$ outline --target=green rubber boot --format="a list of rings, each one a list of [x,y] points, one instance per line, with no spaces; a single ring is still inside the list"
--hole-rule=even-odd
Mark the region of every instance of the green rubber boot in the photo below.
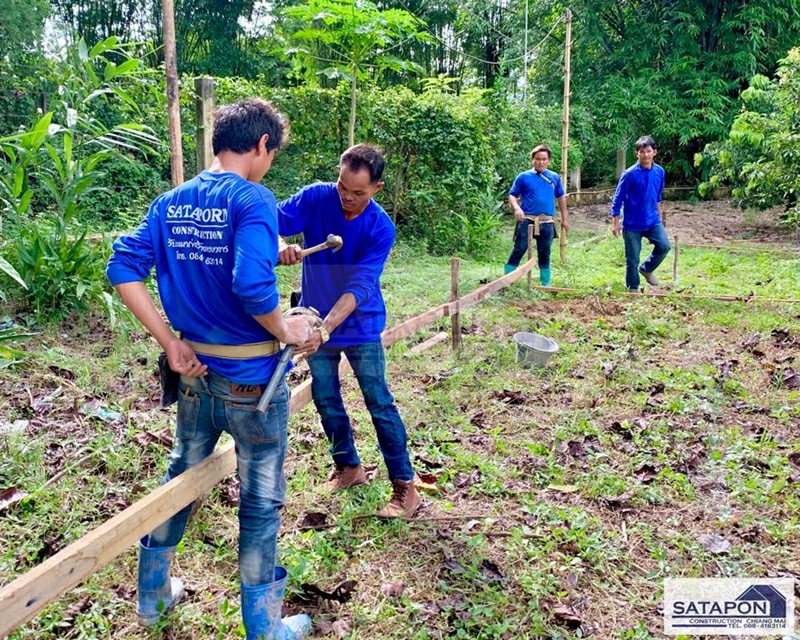
[[[508,274],[515,270],[518,267],[509,264],[505,264],[504,267],[504,274]]]
[[[541,268],[539,273],[540,277],[540,282],[541,286],[545,287],[549,287],[551,284],[551,270],[548,266],[547,268]]]

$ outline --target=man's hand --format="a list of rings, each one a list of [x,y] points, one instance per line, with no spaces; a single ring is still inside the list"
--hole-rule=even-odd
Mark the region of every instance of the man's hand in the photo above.
[[[301,262],[302,260],[301,254],[302,248],[297,244],[292,244],[280,249],[278,255],[280,264],[285,265],[293,265]]]
[[[294,315],[285,319],[285,332],[281,338],[284,343],[295,345],[295,352],[299,353],[302,348],[312,335],[313,329],[319,324],[319,318],[312,315]]]
[[[314,330],[307,341],[302,346],[295,349],[294,353],[301,359],[310,356],[317,352],[322,345],[322,337],[319,331]]]
[[[515,218],[518,222],[522,222],[525,218],[525,216],[524,211],[520,208],[519,208],[514,211]]]
[[[620,236],[621,230],[621,223],[619,217],[613,217],[611,222],[612,226],[611,228],[612,234],[616,237]]]
[[[207,366],[200,363],[196,356],[195,352],[185,343],[176,337],[166,345],[165,350],[168,360],[170,368],[176,372],[189,377],[201,377],[205,375],[207,371]]]
[[[570,227],[569,225],[569,221],[568,219],[564,219],[562,218],[560,227],[566,232],[568,232]]]

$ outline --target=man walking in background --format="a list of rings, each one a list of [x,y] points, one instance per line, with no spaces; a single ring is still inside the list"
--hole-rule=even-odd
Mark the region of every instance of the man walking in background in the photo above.
[[[255,99],[221,107],[215,115],[213,133],[214,161],[210,169],[156,199],[138,230],[117,240],[106,273],[125,303],[165,350],[171,370],[180,375],[175,441],[164,483],[209,457],[224,430],[233,437],[241,489],[239,516],[239,568],[242,595],[241,608],[247,640],[298,640],[310,631],[310,619],[303,614],[281,620],[282,601],[288,578],[286,570],[276,565],[276,542],[285,492],[283,466],[287,443],[288,389],[283,379],[265,413],[256,408],[259,398],[276,368],[280,341],[301,346],[310,338],[313,321],[307,316],[282,317],[275,271],[278,249],[277,205],[271,191],[259,184],[286,138],[288,127],[285,118],[266,101]],[[143,539],[139,548],[137,613],[142,624],[150,628],[185,594],[181,580],[169,576],[170,564],[192,510],[191,503]],[[155,265],[160,297],[171,328],[163,320],[144,283]]]
[[[657,145],[651,136],[642,136],[636,142],[637,162],[626,170],[621,176],[611,205],[612,233],[617,237],[622,232],[624,241],[626,261],[626,287],[633,292],[639,292],[640,274],[652,287],[659,284],[654,272],[670,251],[671,247],[666,231],[662,223],[662,199],[665,182],[665,173],[662,167],[654,163],[654,159],[657,154]],[[653,251],[643,264],[639,264],[643,237],[653,245]]]
[[[561,216],[560,224],[565,231],[569,230],[569,225],[565,194],[559,175],[548,169],[552,154],[550,149],[544,145],[538,145],[531,152],[532,169],[519,174],[516,178],[509,192],[509,204],[513,211],[517,222],[514,237],[514,247],[505,267],[505,273],[509,273],[518,267],[521,260],[528,248],[528,226],[534,225],[534,238],[536,242],[538,263],[541,285],[546,287],[551,285],[551,269],[550,264],[551,246],[556,234],[555,206],[557,202]]]
[[[351,424],[342,399],[338,367],[343,351],[352,367],[373,422],[392,486],[392,500],[376,515],[387,518],[412,517],[422,503],[414,485],[414,473],[407,449],[407,433],[385,379],[386,362],[381,336],[386,324],[386,309],[380,286],[380,278],[395,240],[395,228],[385,211],[372,198],[383,187],[384,158],[376,147],[358,143],[341,155],[338,182],[309,185],[279,205],[279,224],[281,237],[302,234],[306,247],[324,242],[329,234],[341,235],[343,246],[338,252],[323,251],[303,257],[301,305],[318,309],[323,320],[306,345],[296,352],[307,356],[312,378],[312,395],[328,440],[335,467],[328,484],[329,490],[342,490],[368,482],[357,451]],[[290,245],[279,252],[281,264],[295,264],[301,260],[299,245]]]

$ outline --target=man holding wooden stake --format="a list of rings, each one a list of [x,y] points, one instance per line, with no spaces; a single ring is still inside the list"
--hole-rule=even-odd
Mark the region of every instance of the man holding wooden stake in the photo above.
[[[357,451],[351,424],[341,396],[339,369],[341,354],[345,354],[355,374],[373,422],[392,486],[392,500],[376,515],[387,518],[412,517],[422,502],[413,482],[415,475],[408,455],[406,430],[386,381],[386,362],[381,337],[386,321],[386,310],[380,287],[380,276],[395,240],[395,228],[387,214],[372,198],[383,187],[384,158],[376,147],[358,143],[341,155],[338,182],[312,184],[279,205],[279,226],[282,237],[302,234],[306,246],[316,245],[332,234],[341,238],[340,251],[324,250],[305,256],[298,245],[286,246],[280,253],[281,264],[303,263],[301,304],[319,310],[324,321],[306,345],[298,350],[298,354],[307,356],[312,378],[312,395],[328,440],[335,467],[327,487],[331,490],[342,490],[368,482]]]

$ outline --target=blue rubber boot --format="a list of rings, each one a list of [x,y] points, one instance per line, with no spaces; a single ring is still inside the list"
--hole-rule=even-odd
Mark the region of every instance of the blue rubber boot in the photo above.
[[[302,614],[281,619],[283,598],[288,579],[286,570],[282,567],[275,566],[275,582],[254,586],[241,585],[242,597],[242,604],[241,608],[247,640],[299,640],[311,631],[311,620],[309,616]]]
[[[549,287],[551,283],[551,271],[550,266],[546,268],[540,268],[539,273],[541,286],[545,287]]]
[[[504,274],[508,274],[515,270],[518,267],[509,264],[505,264],[504,267]]]
[[[170,564],[175,552],[175,547],[149,548],[140,543],[138,569],[138,600],[137,613],[141,626],[150,627],[156,624],[162,615],[182,598],[185,592],[182,581],[177,578],[170,578],[169,573]]]

